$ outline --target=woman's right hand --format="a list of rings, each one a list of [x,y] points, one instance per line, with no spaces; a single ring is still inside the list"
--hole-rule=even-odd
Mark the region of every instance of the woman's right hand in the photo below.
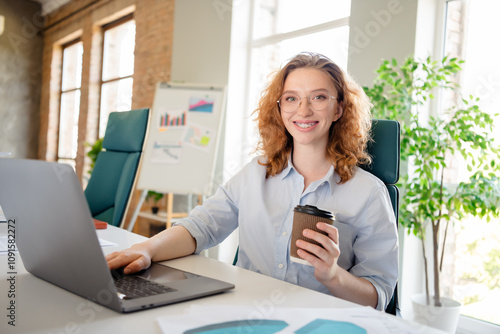
[[[124,274],[130,274],[135,273],[148,268],[151,264],[151,259],[152,257],[151,252],[148,246],[148,241],[136,244],[129,248],[121,251],[111,253],[106,256],[106,260],[110,269],[111,270],[120,268],[124,267]]]
[[[121,251],[112,253],[106,256],[106,260],[110,269],[124,268],[124,274],[131,274],[149,268],[152,261],[163,261],[192,254],[196,251],[196,242],[187,229],[182,226],[173,226],[152,237],[146,241],[136,244],[129,248]]]

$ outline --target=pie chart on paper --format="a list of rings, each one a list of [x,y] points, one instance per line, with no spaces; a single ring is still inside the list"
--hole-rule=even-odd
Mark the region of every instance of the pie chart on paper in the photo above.
[[[226,322],[215,324],[213,324],[185,331],[184,334],[239,334],[243,333],[248,334],[272,334],[280,332],[289,325],[284,321],[278,320],[261,320],[242,320]]]
[[[289,326],[286,322],[281,320],[261,320],[242,320],[225,322],[203,326],[185,331],[184,334],[239,334],[243,333],[248,334],[271,334],[278,333]],[[365,329],[349,322],[338,321],[323,319],[316,319],[294,332],[296,334],[330,334],[334,333],[351,334],[365,334],[368,332]]]
[[[305,326],[301,328],[294,333],[299,334],[328,334],[332,333],[353,334],[366,334],[367,332],[365,329],[354,324],[349,322],[338,321],[322,319],[316,319]]]

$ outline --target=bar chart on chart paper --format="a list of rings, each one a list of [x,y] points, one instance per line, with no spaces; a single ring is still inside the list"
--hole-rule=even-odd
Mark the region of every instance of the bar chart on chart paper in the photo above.
[[[187,114],[186,111],[169,111],[161,113],[159,121],[159,128],[174,127],[185,126],[186,124],[186,118]]]

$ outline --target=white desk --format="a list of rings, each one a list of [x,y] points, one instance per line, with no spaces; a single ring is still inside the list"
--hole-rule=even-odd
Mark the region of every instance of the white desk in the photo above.
[[[221,294],[200,299],[128,314],[121,314],[86,300],[35,277],[24,270],[20,256],[16,253],[16,270],[15,279],[16,327],[9,326],[7,315],[9,303],[8,292],[10,287],[6,255],[0,255],[0,333],[160,333],[156,318],[167,315],[182,314],[186,308],[194,304],[207,306],[218,305],[253,306],[257,311],[271,313],[274,307],[340,308],[356,307],[356,304],[303,288],[201,256],[194,256],[168,261],[169,266],[185,270],[234,283],[236,287],[234,290]],[[105,254],[127,247],[144,239],[140,236],[115,227],[108,227],[109,229],[97,231],[100,238],[117,243],[118,247],[103,247]],[[5,235],[6,227],[1,225],[0,235]],[[440,333],[427,328],[423,333]]]

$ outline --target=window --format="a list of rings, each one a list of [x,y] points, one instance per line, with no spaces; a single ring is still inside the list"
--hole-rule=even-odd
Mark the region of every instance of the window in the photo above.
[[[60,102],[57,161],[69,164],[74,167],[77,154],[78,134],[78,126],[80,103],[80,94],[82,65],[83,45],[81,41],[75,41],[64,46],[62,54],[62,74],[61,83]]]
[[[135,34],[135,22],[130,15],[124,18],[103,27],[104,31],[103,46],[103,54],[101,94],[101,98],[99,122],[99,138],[104,136],[109,113],[115,111],[125,111],[131,109],[134,66]]]
[[[496,0],[476,0],[472,1],[447,1],[445,53],[465,60],[461,77],[457,78],[462,88],[461,96],[473,95],[480,98],[479,107],[493,115],[498,112],[500,104],[500,67],[497,62],[500,57],[500,47],[493,37],[500,33],[500,24],[497,13],[500,9],[500,3]],[[500,254],[498,247],[500,243],[500,224],[498,220],[487,222],[477,218],[472,218],[454,226],[454,242],[447,256],[455,258],[443,275],[444,283],[451,288],[445,292],[462,302],[461,314],[500,325]],[[467,174],[467,166],[456,165],[455,180]],[[456,103],[454,96],[445,96],[445,103]],[[496,139],[500,147],[500,134],[496,130]],[[500,128],[500,119],[496,117],[496,128]]]
[[[304,2],[299,0],[254,0],[253,7],[252,37],[250,43],[249,78],[249,86],[247,90],[248,98],[252,105],[247,112],[247,116],[254,110],[260,94],[266,85],[269,74],[281,67],[287,61],[295,55],[305,51],[321,53],[329,57],[341,67],[347,70],[347,48],[349,36],[348,18],[350,14],[350,1],[340,0],[317,0]],[[252,134],[254,125],[252,117],[248,117],[247,130]],[[253,136],[256,143],[257,136],[254,132]]]

